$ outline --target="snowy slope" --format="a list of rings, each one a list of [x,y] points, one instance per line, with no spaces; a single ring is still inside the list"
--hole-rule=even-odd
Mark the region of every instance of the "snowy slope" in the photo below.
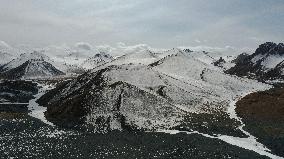
[[[142,51],[130,53],[117,58],[116,60],[111,63],[112,64],[122,65],[123,64],[142,64],[146,65],[151,63],[158,59],[158,57],[152,51],[148,50],[140,50]]]
[[[80,66],[83,68],[89,70],[87,69],[91,69],[103,64],[111,61],[115,59],[110,55],[103,52],[101,52],[97,54],[91,57],[90,57],[83,62]]]
[[[209,65],[212,65],[221,58],[225,61],[218,66],[224,69],[228,69],[234,66],[235,64],[231,61],[234,60],[236,58],[237,54],[232,54],[229,52],[216,52],[198,51],[193,51],[189,49],[183,48],[185,49],[174,48],[172,49],[158,53],[155,54],[161,58],[162,58],[166,56],[175,54],[183,52],[184,53],[190,54],[192,57],[193,58]]]
[[[161,57],[161,55],[153,52],[149,50],[143,49],[145,50],[140,50],[137,52],[132,52],[116,58],[113,60],[109,62],[101,64],[94,68],[93,71],[97,71],[101,69],[103,69],[109,66],[116,65],[120,66],[121,65],[145,65],[145,66],[154,62],[160,59]],[[164,56],[166,55],[162,55],[162,57]]]
[[[180,87],[193,94],[197,96],[204,96],[205,101],[213,101],[219,103],[225,102],[235,98],[237,95],[247,91],[258,90],[262,90],[270,87],[252,80],[244,79],[224,74],[222,70],[218,68],[194,58],[190,53],[183,53],[181,52],[174,55],[168,56],[150,65],[153,69],[165,75],[174,79],[180,83]],[[212,96],[208,95],[209,92]],[[195,88],[188,86],[194,86]]]

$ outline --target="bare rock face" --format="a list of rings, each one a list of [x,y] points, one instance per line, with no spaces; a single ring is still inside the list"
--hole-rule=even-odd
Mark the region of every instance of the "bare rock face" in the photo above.
[[[240,55],[235,61],[236,65],[225,72],[227,73],[240,76],[244,76],[259,80],[260,81],[272,80],[277,79],[284,79],[283,73],[284,69],[283,65],[284,57],[284,44],[282,43],[277,44],[270,42],[266,42],[268,43],[261,44],[256,50],[254,54],[250,55]]]
[[[250,55],[246,53],[243,53],[239,55],[233,60],[232,61],[233,63],[238,64],[246,60]]]
[[[218,61],[213,62],[214,66],[222,67],[223,64],[227,62],[221,57],[217,60]]]

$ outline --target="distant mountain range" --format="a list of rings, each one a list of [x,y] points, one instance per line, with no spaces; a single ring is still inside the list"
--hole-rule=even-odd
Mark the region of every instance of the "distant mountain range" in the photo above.
[[[29,53],[20,54],[18,58],[14,55],[9,53],[10,48],[2,49],[0,53],[1,60],[0,69],[1,78],[32,78],[37,76],[46,77],[51,77],[66,74],[81,74],[88,70],[96,68],[96,70],[112,65],[133,64],[140,64],[145,65],[154,63],[167,56],[181,51],[189,53],[197,59],[204,63],[216,66],[222,68],[226,73],[242,77],[246,77],[259,80],[259,81],[284,80],[284,43],[276,44],[271,42],[267,42],[259,46],[252,55],[244,53],[236,57],[228,54],[224,54],[202,51],[192,51],[188,49],[182,50],[176,48],[167,51],[159,52],[154,52],[146,49],[135,52],[128,53],[122,56],[115,58],[108,54],[103,52],[99,52],[95,50],[85,50],[81,48],[76,50],[65,50],[68,56],[62,56],[59,52],[59,50],[53,49],[48,49],[41,51],[36,51]],[[38,70],[34,68],[38,66]]]
[[[107,62],[114,59],[109,55],[104,53],[99,53],[94,56],[95,57],[85,58],[85,60],[81,60],[82,63],[78,63],[75,59],[75,63],[69,62],[73,60],[73,55],[69,56],[70,61],[66,64],[66,57],[61,57],[63,58],[58,57],[54,58],[47,56],[44,51],[34,51],[30,53],[25,53],[21,54],[18,58],[12,59],[11,61],[4,64],[0,65],[0,78],[5,79],[24,79],[47,78],[51,78],[56,76],[75,73],[76,74],[83,74],[86,70],[91,69],[102,63]],[[8,53],[0,54],[5,60],[12,58]]]

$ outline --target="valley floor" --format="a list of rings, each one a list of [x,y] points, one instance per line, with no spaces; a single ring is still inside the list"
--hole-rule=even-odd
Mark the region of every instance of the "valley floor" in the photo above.
[[[200,158],[257,158],[269,158],[267,157],[258,155],[257,153],[231,145],[219,140],[209,138],[196,134],[188,134],[182,133],[173,135],[164,133],[145,133],[113,132],[106,134],[100,134],[86,133],[73,130],[65,130],[45,124],[39,120],[25,114],[9,115],[1,112],[0,119],[0,150],[1,158],[61,158],[119,158],[123,159],[130,158]]]

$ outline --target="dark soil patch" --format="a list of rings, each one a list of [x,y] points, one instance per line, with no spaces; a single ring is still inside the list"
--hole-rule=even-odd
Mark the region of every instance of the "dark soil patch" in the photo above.
[[[30,100],[34,98],[33,96],[38,93],[38,88],[37,84],[32,82],[33,81],[25,81],[19,80],[17,81],[2,81],[0,84],[0,98],[2,101],[14,103],[28,103],[29,101]]]
[[[219,134],[232,136],[239,137],[247,137],[245,134],[240,131],[238,127],[239,127],[241,123],[235,120],[230,118],[226,113],[222,113],[210,114],[201,113],[199,114],[188,114],[185,118],[182,124],[174,128],[174,129],[184,131],[197,131],[201,133],[212,135],[219,135]]]
[[[177,159],[190,158],[194,159],[213,158],[225,159],[229,158],[236,159],[252,159],[250,158],[266,159],[267,157],[259,155],[255,153],[226,143],[220,140],[212,139],[195,134],[190,135],[182,134],[173,135],[161,133],[145,133],[117,132],[117,131],[106,134],[96,134],[65,130],[43,124],[43,123],[29,116],[25,116],[20,120],[0,119],[0,158],[27,158],[46,159],[50,158],[54,159],[69,158],[71,159],[76,158],[93,158],[97,159],[102,158],[132,159],[135,158],[142,159],[147,158],[170,159]],[[56,132],[60,132],[63,131],[63,133],[56,134]]]
[[[0,103],[0,112],[15,113],[27,113],[28,111],[28,104],[4,104]]]
[[[280,89],[272,89],[267,91],[254,93],[251,94],[238,101],[236,110],[238,115],[242,118],[246,125],[245,128],[247,130],[252,134],[257,137],[260,142],[264,144],[269,148],[275,153],[279,155],[284,156],[284,89],[282,88]]]

